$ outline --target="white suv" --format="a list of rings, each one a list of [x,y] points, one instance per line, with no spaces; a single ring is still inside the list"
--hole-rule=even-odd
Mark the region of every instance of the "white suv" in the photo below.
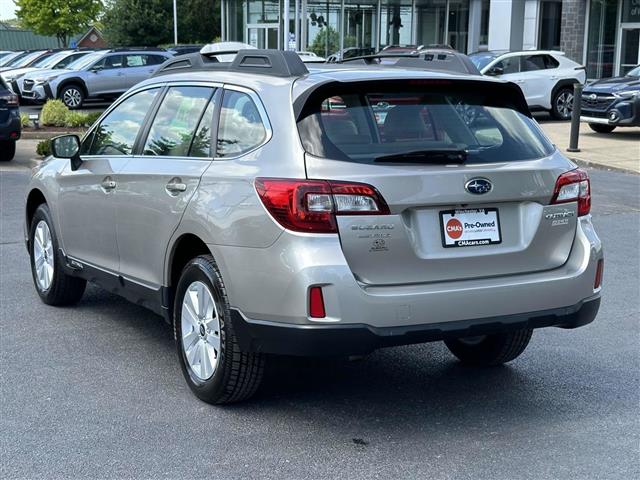
[[[563,52],[535,50],[536,51],[504,52],[487,51],[470,54],[470,58],[483,75],[495,76],[519,85],[531,110],[548,110],[556,119],[567,120],[571,117],[573,97],[573,84],[578,83],[585,84],[586,76],[585,67],[567,58]]]

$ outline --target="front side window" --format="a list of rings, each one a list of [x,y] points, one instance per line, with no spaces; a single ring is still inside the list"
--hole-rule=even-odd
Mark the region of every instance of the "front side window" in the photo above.
[[[241,155],[255,148],[264,142],[267,132],[255,103],[248,94],[231,90],[225,90],[224,97],[221,110],[217,143],[217,156],[220,157]]]
[[[312,96],[302,110],[303,117],[298,120],[298,128],[305,151],[315,156],[359,163],[385,162],[384,157],[408,155],[424,155],[429,156],[429,152],[456,151],[464,152],[467,163],[482,163],[537,159],[552,154],[553,148],[533,120],[518,110],[519,98],[513,91],[475,85],[420,87],[408,85],[403,89],[395,85],[383,87],[372,85],[369,90],[362,87],[342,87],[343,93],[336,87],[332,95]]]
[[[84,140],[81,152],[91,155],[104,155],[113,156],[132,155],[134,144],[146,116],[159,90],[155,88],[139,92],[129,97],[117,106],[105,117],[97,128]]]
[[[519,73],[520,67],[519,57],[508,57],[496,63],[493,68],[502,69],[502,74],[508,74]]]
[[[209,87],[189,86],[179,86],[170,88],[165,96],[153,122],[143,150],[144,155],[167,156],[188,156],[199,122],[212,97],[214,89]],[[210,130],[205,133],[198,132],[199,137],[198,144],[206,142],[206,136],[210,134]],[[212,115],[208,125],[210,129]]]
[[[111,55],[113,56],[108,56],[104,58],[98,62],[92,67],[106,70],[108,69],[121,68],[123,67],[123,55]]]

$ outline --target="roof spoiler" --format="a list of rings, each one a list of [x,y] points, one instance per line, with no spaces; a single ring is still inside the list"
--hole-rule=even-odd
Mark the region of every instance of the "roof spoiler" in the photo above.
[[[306,66],[295,52],[276,50],[244,49],[234,50],[229,50],[182,55],[169,60],[160,66],[154,76],[185,71],[204,70],[220,70],[244,73],[260,74],[278,77],[298,77],[308,74]],[[235,54],[233,62],[220,62],[216,56]]]

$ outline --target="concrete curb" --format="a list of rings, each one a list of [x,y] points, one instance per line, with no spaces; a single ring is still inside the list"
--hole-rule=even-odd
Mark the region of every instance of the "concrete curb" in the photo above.
[[[57,136],[69,134],[76,134],[81,137],[84,133],[84,131],[37,131],[22,131],[21,135],[21,139],[32,140],[47,140],[53,138]]]
[[[602,170],[613,171],[629,174],[640,175],[640,172],[629,169],[604,164],[600,163],[583,160],[578,159],[569,157],[572,161],[581,166]]]

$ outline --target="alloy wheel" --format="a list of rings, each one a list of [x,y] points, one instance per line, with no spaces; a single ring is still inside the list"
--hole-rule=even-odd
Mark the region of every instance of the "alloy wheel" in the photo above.
[[[184,354],[191,371],[198,379],[203,381],[212,377],[216,370],[220,354],[220,325],[217,308],[211,292],[208,286],[202,282],[196,281],[191,283],[185,293],[182,304],[181,323],[182,342]]]
[[[65,105],[71,108],[74,108],[79,106],[81,102],[82,96],[81,92],[77,89],[73,88],[70,88],[64,91],[63,97],[63,101]]]
[[[45,221],[41,220],[36,227],[33,242],[34,265],[36,276],[36,280],[39,287],[42,291],[48,290],[52,282],[54,271],[54,257],[53,246],[50,229]]]
[[[559,94],[556,101],[556,108],[558,112],[562,117],[566,119],[570,117],[573,109],[573,100],[574,94],[568,91],[566,91]]]

